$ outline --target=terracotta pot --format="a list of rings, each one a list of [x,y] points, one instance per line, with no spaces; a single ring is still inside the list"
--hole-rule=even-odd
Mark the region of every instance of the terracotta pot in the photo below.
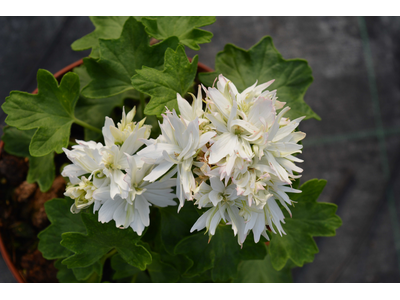
[[[1,236],[1,231],[0,233],[0,252],[9,269],[15,278],[19,283],[26,283],[26,281],[22,274],[18,270],[12,261],[9,253],[5,245]],[[65,73],[72,71],[74,68],[83,64],[83,60],[81,59],[67,66],[54,74],[55,78],[59,81]],[[199,62],[198,65],[198,72],[211,72],[214,70]],[[4,146],[4,142],[0,140],[0,157]],[[38,90],[37,87],[31,94],[37,94]],[[192,60],[190,57],[189,59],[191,62]]]

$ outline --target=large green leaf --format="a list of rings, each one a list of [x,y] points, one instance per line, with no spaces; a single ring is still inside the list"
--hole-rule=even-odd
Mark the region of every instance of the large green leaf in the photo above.
[[[99,39],[100,51],[100,58],[97,60],[90,58],[84,59],[84,63],[92,80],[82,91],[83,96],[90,98],[106,98],[133,89],[131,82],[131,77],[136,74],[136,70],[145,66],[153,68],[162,66],[164,54],[165,50],[169,47],[175,49],[178,44],[178,40],[175,36],[153,46],[150,46],[148,36],[144,29],[143,25],[131,16],[125,23],[120,38],[108,40]]]
[[[145,114],[150,115],[155,115],[160,116],[165,110],[166,105],[170,110],[174,109],[178,112],[177,97],[177,92],[183,96],[184,96],[193,85],[197,69],[198,56],[196,55],[190,63],[187,57],[183,46],[178,46],[177,50],[167,49],[165,55],[164,70],[162,71],[147,67],[137,71],[136,75],[132,77],[132,84],[134,88],[141,92],[151,96],[151,99],[145,108]]]
[[[60,259],[56,261],[54,265],[58,270],[57,275],[57,279],[58,279],[60,283],[82,283],[85,281],[78,281],[75,276],[72,269],[68,269],[67,266],[66,266],[61,263],[62,259]]]
[[[150,276],[152,280],[152,282],[161,283],[166,282],[171,283],[176,282],[180,279],[180,275],[178,270],[176,269],[171,265],[162,261],[160,254],[153,252],[151,252],[152,258],[152,262],[148,267],[148,271]]]
[[[62,259],[60,259],[55,262],[54,266],[59,270],[57,274],[57,278],[60,283],[96,283],[101,282],[102,274],[102,265],[95,264],[86,268],[80,268],[86,270],[82,271],[76,271],[79,269],[68,269],[67,266],[62,264]],[[75,274],[78,274],[79,278],[78,280]]]
[[[113,280],[117,280],[125,278],[132,277],[139,273],[141,271],[140,269],[130,265],[130,264],[126,263],[124,259],[118,254],[115,255],[111,257],[111,266],[112,268],[115,272],[113,276]]]
[[[316,201],[326,184],[325,180],[312,179],[303,184],[300,188],[302,193],[289,195],[291,199],[297,203],[291,208],[292,218],[285,211],[285,224],[282,225],[286,235],[281,236],[271,234],[271,239],[269,251],[271,258],[271,262],[275,269],[280,270],[284,267],[289,258],[297,265],[301,267],[305,262],[312,262],[316,253],[318,253],[318,248],[312,236],[335,236],[337,228],[341,226],[342,222],[339,216],[336,215],[337,205],[330,203],[321,203]]]
[[[91,282],[100,282],[102,278],[104,262],[100,261],[98,261],[93,264],[87,267],[80,268],[76,268],[72,269],[74,275],[78,281],[82,281],[91,280]]]
[[[91,57],[96,58],[100,57],[100,53],[99,39],[113,39],[117,38],[121,35],[122,29],[124,24],[128,18],[127,16],[93,16],[89,18],[95,26],[95,30],[92,32],[75,41],[71,46],[72,50],[79,51],[84,50],[92,48]]]
[[[72,214],[69,209],[74,202],[71,198],[60,199],[56,198],[45,203],[45,207],[46,213],[51,224],[45,229],[38,234],[39,241],[38,248],[42,253],[43,257],[47,259],[53,259],[64,258],[72,254],[72,252],[61,245],[60,243],[62,239],[61,236],[63,233],[70,232],[86,233],[86,229],[81,219],[81,214]]]
[[[96,99],[92,99],[81,96],[78,101],[75,110],[75,114],[78,119],[85,120],[85,122],[97,128],[101,128],[103,125],[105,120],[105,116],[110,116],[110,114],[116,106],[122,107],[124,98],[128,96],[128,92],[126,92],[112,97],[106,98]],[[79,75],[80,81],[80,85],[82,88],[88,84],[91,80],[85,65],[80,66],[76,68],[75,67],[74,72]],[[89,129],[85,128],[85,140],[98,140],[102,137],[101,133],[96,132]]]
[[[237,277],[235,278],[234,282],[241,283],[288,283],[292,282],[291,265],[290,260],[288,263],[282,270],[278,271],[273,268],[271,261],[271,256],[267,254],[263,260],[252,260],[242,261],[239,265]]]
[[[27,176],[27,181],[30,183],[37,182],[41,191],[45,192],[50,189],[54,180],[55,176],[54,151],[42,157],[34,157],[29,154],[29,145],[36,130],[21,131],[14,127],[5,127],[2,139],[5,142],[4,147],[5,151],[13,155],[29,158],[29,168]]]
[[[170,37],[174,36],[178,37],[181,44],[185,45],[194,50],[199,50],[200,48],[198,44],[209,43],[213,35],[212,33],[198,28],[204,26],[209,25],[215,22],[216,18],[211,16],[161,16],[157,17],[145,17],[140,20],[145,25],[147,33],[151,36],[159,40],[164,40]]]
[[[211,73],[203,73],[199,74],[199,79],[206,85],[211,87],[217,75],[222,74],[234,83],[237,88],[240,92],[254,84],[258,80],[259,84],[275,79],[275,82],[270,86],[270,90],[277,89],[277,95],[280,101],[285,102],[292,109],[284,115],[293,119],[306,115],[306,119],[313,118],[320,120],[320,118],[304,101],[304,95],[307,89],[313,81],[312,72],[306,60],[298,59],[285,60],[274,46],[271,37],[267,36],[248,50],[242,49],[231,44],[227,44],[222,52],[218,53],[216,58],[215,67],[216,71]]]
[[[220,282],[225,282],[231,280],[236,277],[238,265],[241,260],[254,259],[259,260],[264,258],[266,254],[266,249],[262,243],[256,244],[251,240],[245,241],[242,250],[237,241],[237,237],[234,237],[231,227],[226,225],[219,225],[215,234],[209,242],[209,236],[201,232],[189,236],[183,239],[175,248],[175,254],[183,254],[189,257],[195,264],[186,273],[187,277],[195,276],[211,269],[211,277],[213,281]],[[254,247],[258,247],[258,251],[254,251]]]
[[[199,217],[199,215],[195,207],[192,202],[187,202],[181,209],[179,213],[177,212],[177,208],[173,206],[159,208],[161,215],[161,239],[164,246],[166,250],[170,255],[174,255],[174,249],[177,244],[185,237],[191,235],[190,230],[193,225]]]
[[[62,262],[70,268],[86,267],[96,262],[113,249],[116,249],[121,256],[125,261],[133,266],[143,270],[151,263],[152,259],[150,253],[142,246],[137,244],[140,238],[131,228],[123,230],[116,228],[114,221],[103,224],[97,221],[97,214],[87,213],[82,213],[82,218],[87,230],[87,234],[77,233],[66,233],[62,234],[62,238],[61,245],[74,252],[75,254],[67,258]]]
[[[58,153],[62,153],[62,147],[67,147],[70,134],[70,128],[73,122],[77,121],[74,115],[74,109],[79,96],[79,77],[73,73],[68,73],[63,77],[59,87],[57,81],[51,73],[45,70],[39,70],[37,74],[38,88],[38,94],[36,95],[18,91],[12,91],[2,107],[7,114],[6,123],[21,130],[37,129],[31,141],[29,148],[30,155],[37,157],[43,156],[55,151]]]

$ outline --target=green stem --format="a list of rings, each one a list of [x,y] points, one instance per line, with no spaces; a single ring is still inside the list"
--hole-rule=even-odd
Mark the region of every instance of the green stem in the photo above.
[[[102,133],[102,131],[100,129],[93,126],[87,123],[76,118],[74,118],[74,122],[79,125],[90,130],[94,131],[98,133]]]
[[[105,261],[116,253],[118,252],[116,251],[118,250],[114,249],[112,250],[106,254],[101,258],[101,262],[103,265]]]

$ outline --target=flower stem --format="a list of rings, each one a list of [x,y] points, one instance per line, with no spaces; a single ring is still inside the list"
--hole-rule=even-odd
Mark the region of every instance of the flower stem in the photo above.
[[[74,118],[74,122],[79,125],[90,130],[94,131],[98,133],[102,133],[102,131],[100,129],[93,126],[87,123],[76,118]]]
[[[109,258],[114,255],[117,251],[115,248],[106,254],[101,258],[101,262],[103,263]]]

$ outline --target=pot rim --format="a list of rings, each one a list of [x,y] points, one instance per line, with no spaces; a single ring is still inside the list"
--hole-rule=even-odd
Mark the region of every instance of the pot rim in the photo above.
[[[1,235],[1,230],[0,232],[0,252],[7,266],[18,283],[25,283],[27,282],[24,277],[20,272],[15,266],[11,259],[9,253],[6,248]],[[80,59],[58,71],[54,75],[55,79],[59,79],[66,73],[71,71],[75,68],[83,64],[83,59]],[[198,62],[198,72],[213,72],[214,70],[200,62]],[[0,139],[0,156],[4,146],[4,142]],[[31,94],[38,94],[38,89],[37,87]],[[190,57],[189,59],[190,63],[192,60]]]

